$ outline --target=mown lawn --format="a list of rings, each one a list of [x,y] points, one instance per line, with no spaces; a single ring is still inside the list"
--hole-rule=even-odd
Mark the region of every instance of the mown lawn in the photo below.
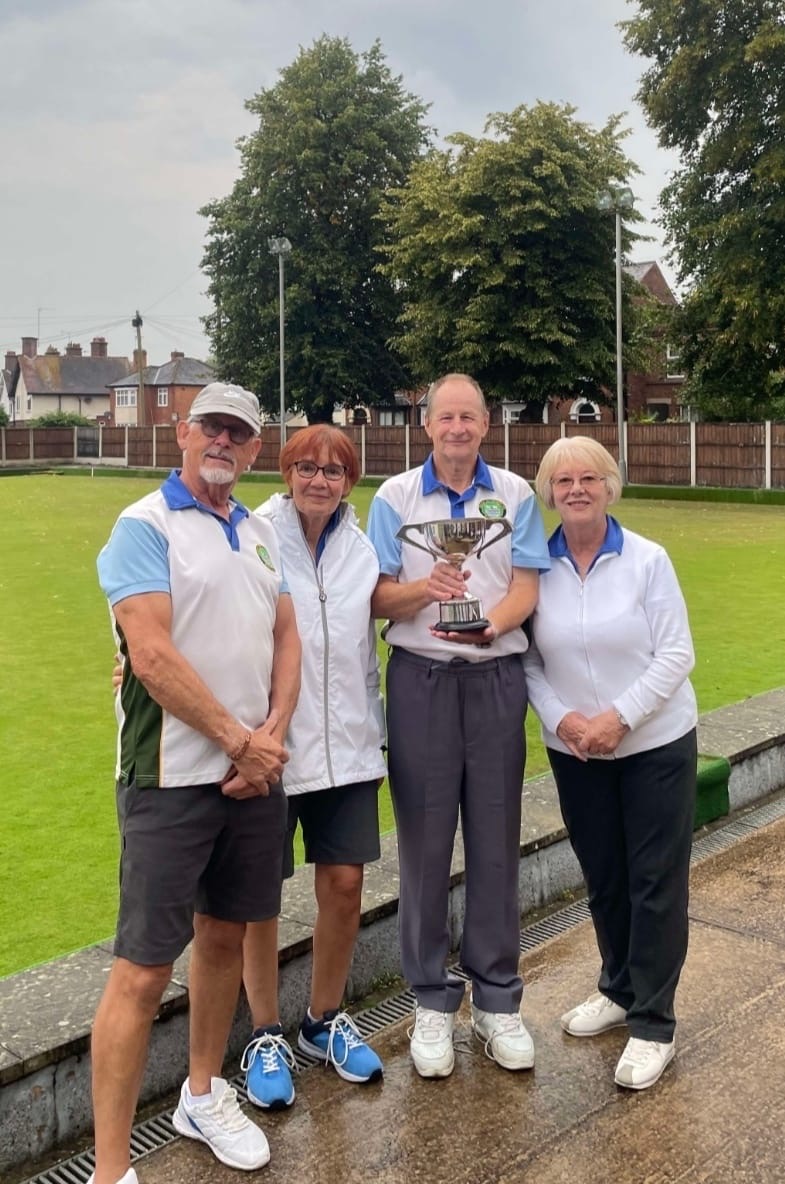
[[[3,773],[0,803],[0,976],[96,941],[114,930],[117,843],[113,788],[114,724],[109,683],[113,650],[106,605],[96,582],[95,559],[120,509],[156,486],[156,479],[44,475],[3,477],[0,482],[0,740]],[[675,562],[688,602],[698,658],[694,681],[702,712],[785,683],[782,655],[785,642],[782,584],[785,570],[785,507],[624,500],[616,512],[625,525],[664,543]],[[277,486],[246,480],[239,495],[253,507]],[[529,774],[544,770],[545,760],[531,719]],[[359,488],[352,499],[364,521],[373,489]],[[389,802],[384,798],[384,827],[393,826]]]

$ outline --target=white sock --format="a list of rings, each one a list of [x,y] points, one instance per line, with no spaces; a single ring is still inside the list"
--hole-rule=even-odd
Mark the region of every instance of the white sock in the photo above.
[[[186,1087],[186,1100],[188,1104],[192,1104],[197,1106],[205,1104],[212,1099],[212,1087],[210,1093],[199,1095],[193,1095],[190,1089],[190,1079],[187,1080]]]

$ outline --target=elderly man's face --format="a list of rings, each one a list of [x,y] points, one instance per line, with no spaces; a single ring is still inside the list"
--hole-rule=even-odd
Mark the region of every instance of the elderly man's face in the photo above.
[[[425,422],[425,429],[433,444],[434,456],[437,466],[441,460],[447,463],[474,463],[489,425],[488,413],[483,411],[481,400],[475,389],[463,380],[455,379],[444,383],[435,394],[431,414]]]
[[[258,436],[252,435],[242,443],[233,443],[229,432],[233,430],[242,438],[246,434],[247,425],[237,417],[211,415],[207,417],[211,432],[219,428],[218,435],[208,435],[200,421],[180,421],[177,426],[177,438],[183,453],[183,472],[192,479],[198,478],[208,485],[225,485],[232,488],[243,471],[251,464],[258,454],[261,442]]]

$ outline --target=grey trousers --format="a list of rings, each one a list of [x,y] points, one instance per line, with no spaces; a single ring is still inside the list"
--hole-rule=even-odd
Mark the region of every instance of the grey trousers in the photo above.
[[[614,760],[581,760],[554,750],[548,751],[570,840],[581,865],[602,962],[598,990],[628,1011],[628,1025],[631,1036],[668,1043],[675,1029],[674,997],[688,945],[688,879],[695,802],[697,750],[695,729],[684,736],[658,748]]]
[[[522,782],[525,758],[524,721],[528,702],[521,655],[478,662],[435,662],[394,647],[387,669],[387,707],[390,785],[396,818],[401,881],[399,918],[402,967],[420,1005],[447,1013],[458,1010],[464,994],[464,981],[447,973],[445,965],[449,951],[448,908],[451,860],[460,810],[465,856],[465,917],[460,952],[461,965],[471,979],[474,1004],[486,1011],[511,1014],[519,1009],[523,985],[518,973],[520,916],[518,886]]]

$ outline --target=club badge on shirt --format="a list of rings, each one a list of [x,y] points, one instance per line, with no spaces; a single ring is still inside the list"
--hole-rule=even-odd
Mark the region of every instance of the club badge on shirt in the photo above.
[[[478,511],[481,516],[485,518],[495,520],[506,518],[507,509],[504,503],[497,499],[489,498],[481,501],[478,506]]]
[[[256,553],[262,562],[270,571],[274,572],[275,568],[267,548],[261,544],[256,545]]]

